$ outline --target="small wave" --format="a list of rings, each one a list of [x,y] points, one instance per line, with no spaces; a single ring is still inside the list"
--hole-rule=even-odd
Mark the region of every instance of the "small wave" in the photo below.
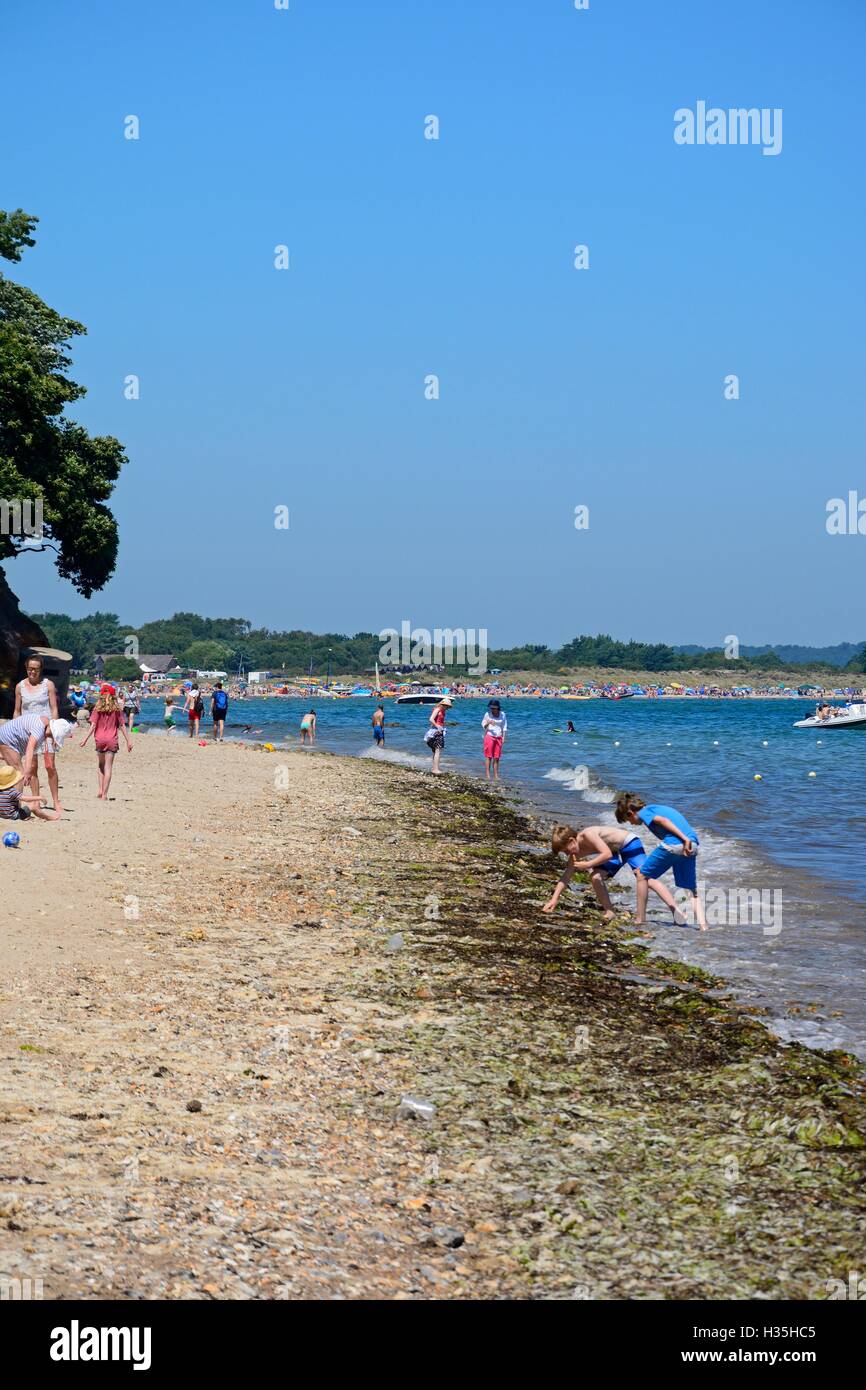
[[[372,745],[359,752],[357,756],[420,770],[429,770],[431,766],[431,759],[423,756],[397,752],[390,750],[380,750]]]
[[[616,794],[615,790],[600,781],[590,769],[582,764],[572,768],[553,768],[543,775],[546,779],[558,782],[567,790],[579,792],[587,802],[595,804],[610,804],[614,801]]]

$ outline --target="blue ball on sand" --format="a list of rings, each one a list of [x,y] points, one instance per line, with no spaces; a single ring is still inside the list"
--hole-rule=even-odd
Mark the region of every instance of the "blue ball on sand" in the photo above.
[[[3,839],[3,846],[10,848],[14,848],[20,846],[20,837],[18,833],[14,831],[9,831],[4,834]]]

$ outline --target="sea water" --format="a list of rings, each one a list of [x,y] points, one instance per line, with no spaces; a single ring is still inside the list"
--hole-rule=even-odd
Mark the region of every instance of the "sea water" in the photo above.
[[[866,894],[859,863],[866,825],[862,791],[866,782],[866,729],[795,730],[792,723],[814,712],[814,702],[788,699],[633,699],[623,701],[503,699],[509,725],[502,762],[503,788],[540,815],[580,825],[613,822],[613,791],[631,789],[646,801],[670,804],[684,813],[700,835],[699,880],[716,923],[708,933],[670,925],[668,912],[650,894],[649,921],[657,953],[699,964],[729,979],[740,999],[769,1009],[768,1022],[781,1037],[866,1054]],[[385,752],[374,746],[370,721],[375,699],[316,700],[319,748],[428,768],[431,759],[423,740],[431,708],[385,702],[387,726]],[[226,736],[296,743],[300,719],[311,702],[280,698],[230,700]],[[485,700],[459,699],[449,714],[444,768],[484,774],[481,721]],[[163,704],[145,701],[141,724],[161,727]],[[630,870],[621,871],[622,903],[632,907],[634,888]],[[181,718],[172,738],[188,736]],[[564,732],[570,718],[577,732]]]

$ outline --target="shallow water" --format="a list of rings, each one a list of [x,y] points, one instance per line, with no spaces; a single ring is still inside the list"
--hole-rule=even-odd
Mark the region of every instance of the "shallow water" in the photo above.
[[[866,777],[866,730],[795,730],[792,723],[813,711],[815,702],[792,700],[631,700],[621,701],[505,700],[509,729],[503,760],[504,789],[517,794],[537,813],[582,824],[611,822],[613,789],[625,788],[682,810],[700,834],[699,876],[713,925],[709,933],[669,926],[666,911],[650,902],[650,919],[658,952],[706,966],[732,981],[740,997],[768,1007],[775,1032],[823,1047],[844,1047],[866,1058],[866,892],[859,869],[859,853],[866,820],[861,801]],[[379,758],[421,768],[431,764],[423,742],[430,707],[387,704],[387,745],[384,754],[374,747],[369,723],[375,700],[351,699],[318,702],[318,746],[325,750]],[[226,736],[294,742],[306,701],[277,698],[232,701]],[[481,722],[484,700],[457,701],[450,719],[443,768],[483,773]],[[162,701],[145,702],[141,723],[162,726]],[[619,877],[632,901],[633,879],[625,870]],[[563,733],[568,718],[577,726],[574,735]],[[172,738],[188,736],[180,725]],[[244,735],[240,723],[253,725]]]

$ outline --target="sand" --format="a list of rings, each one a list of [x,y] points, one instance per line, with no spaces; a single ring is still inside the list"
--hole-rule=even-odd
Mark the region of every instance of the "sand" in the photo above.
[[[66,746],[59,761],[67,816],[59,824],[25,824],[22,850],[0,850],[4,910],[0,1004],[0,1275],[37,1282],[45,1298],[279,1299],[284,1298],[822,1298],[857,1265],[863,1232],[864,1108],[862,1079],[851,1059],[782,1046],[757,1019],[720,998],[703,972],[641,958],[640,942],[578,900],[550,920],[539,913],[553,874],[534,828],[497,796],[468,781],[315,752],[275,752],[152,734],[119,754],[110,803],[97,801],[93,751]]]

